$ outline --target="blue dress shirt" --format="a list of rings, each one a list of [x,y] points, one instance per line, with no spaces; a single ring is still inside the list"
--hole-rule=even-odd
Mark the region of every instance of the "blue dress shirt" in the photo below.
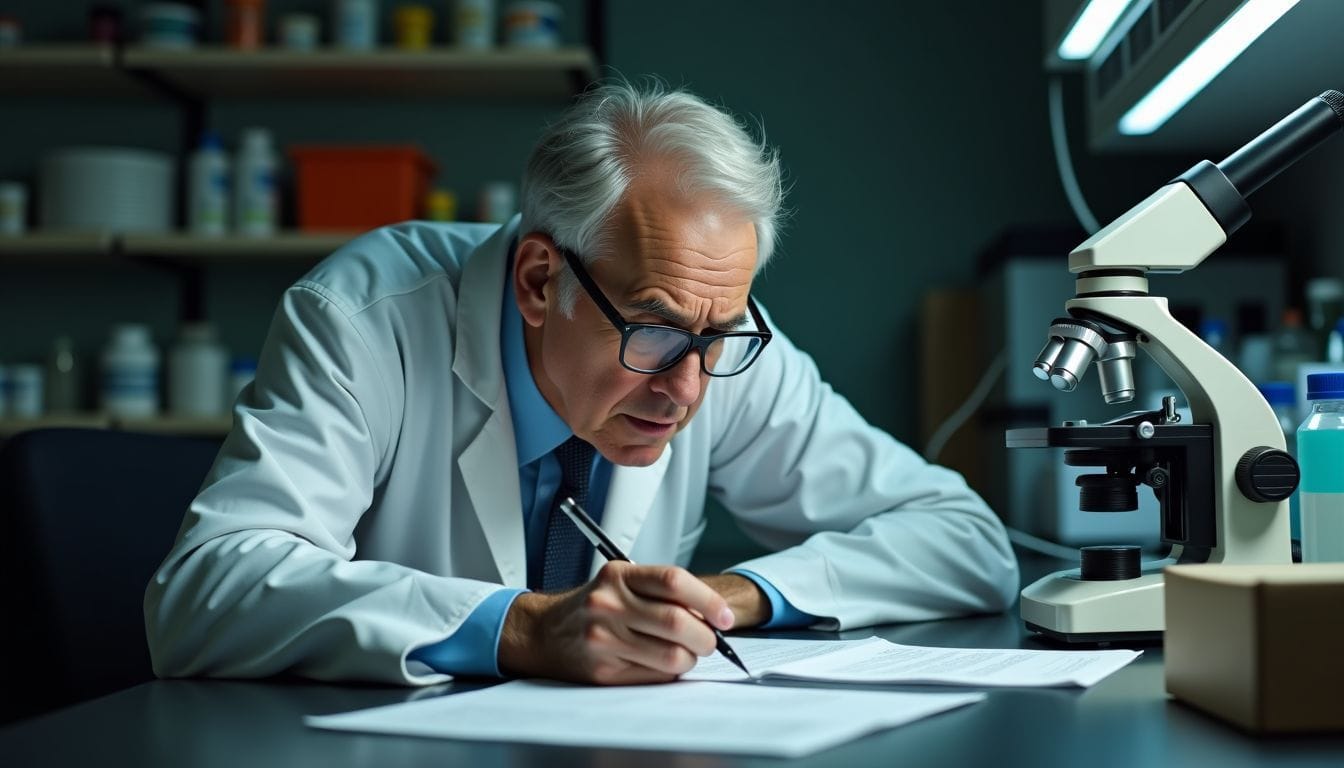
[[[521,316],[517,309],[512,280],[507,277],[501,311],[501,358],[515,433],[528,573],[536,573],[541,567],[551,502],[561,483],[561,468],[553,450],[572,436],[572,430],[547,403],[535,384],[527,359]],[[500,676],[497,663],[498,644],[507,612],[515,598],[525,590],[503,587],[482,601],[451,637],[413,650],[407,659],[419,661],[439,672],[453,675]],[[768,598],[773,613],[764,627],[807,626],[817,618],[796,609],[766,580],[749,570],[732,570],[756,583]],[[598,453],[591,471],[587,511],[600,523],[613,466]]]

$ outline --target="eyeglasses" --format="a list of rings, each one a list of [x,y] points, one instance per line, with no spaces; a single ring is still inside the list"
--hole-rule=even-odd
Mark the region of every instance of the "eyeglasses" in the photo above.
[[[621,334],[620,361],[624,368],[643,374],[655,374],[674,368],[693,348],[700,353],[702,370],[710,376],[725,377],[740,374],[753,364],[772,337],[753,299],[748,295],[748,307],[758,331],[721,331],[709,329],[699,335],[675,326],[628,322],[623,318],[597,285],[576,255],[564,248],[558,248],[591,299]]]

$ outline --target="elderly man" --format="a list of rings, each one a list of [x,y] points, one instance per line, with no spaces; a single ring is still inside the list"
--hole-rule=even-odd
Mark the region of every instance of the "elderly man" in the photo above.
[[[842,628],[1000,610],[1012,601],[1017,584],[1016,563],[996,517],[955,473],[931,465],[866,422],[820,379],[813,362],[774,327],[750,294],[753,278],[772,254],[783,193],[777,155],[751,138],[732,117],[685,92],[617,83],[588,91],[541,139],[525,171],[521,217],[504,226],[406,223],[373,231],[342,248],[284,294],[254,382],[240,397],[231,434],[145,598],[146,621],[155,670],[162,675],[258,676],[288,671],[318,678],[430,683],[459,674],[536,676],[604,683],[670,681],[716,647],[711,628],[790,627]],[[697,577],[684,570],[702,533],[706,492],[719,499],[748,534],[775,551],[722,573]],[[601,561],[557,505],[573,495],[637,564]]]

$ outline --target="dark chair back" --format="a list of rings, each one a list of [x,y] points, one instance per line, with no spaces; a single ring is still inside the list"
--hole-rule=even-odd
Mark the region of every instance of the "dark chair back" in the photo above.
[[[196,494],[220,447],[217,440],[87,429],[45,429],[21,433],[0,444],[0,580],[9,604],[0,640],[0,723],[125,688],[153,678],[144,629],[142,600],[147,583],[172,544],[187,507]]]

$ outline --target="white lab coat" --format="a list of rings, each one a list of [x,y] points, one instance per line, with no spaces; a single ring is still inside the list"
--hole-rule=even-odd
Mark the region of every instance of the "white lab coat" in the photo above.
[[[262,676],[286,671],[322,679],[432,683],[447,677],[406,667],[408,651],[447,637],[498,586],[525,587],[526,565],[514,432],[500,358],[499,323],[508,247],[517,232],[517,218],[507,226],[405,224],[374,231],[348,244],[285,293],[265,345],[254,384],[240,396],[231,433],[145,597],[145,619],[154,669],[160,675]],[[848,402],[822,382],[812,360],[778,332],[749,372],[712,382],[699,413],[650,467],[615,467],[602,519],[604,527],[635,562],[687,564],[705,527],[705,491],[719,498],[749,535],[778,552],[740,564],[769,580],[797,609],[824,618],[818,626],[832,629],[1000,610],[1012,603],[1018,584],[1016,563],[999,521],[956,473],[932,465],[861,419]]]

